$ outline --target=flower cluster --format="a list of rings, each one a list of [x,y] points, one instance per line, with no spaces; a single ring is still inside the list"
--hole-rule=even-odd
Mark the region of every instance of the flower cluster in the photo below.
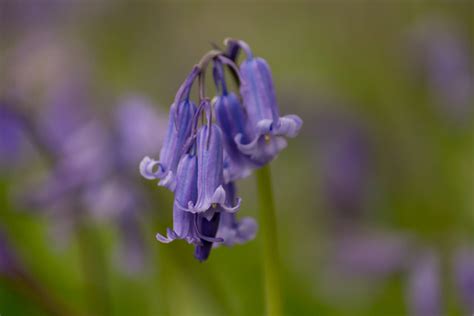
[[[302,125],[302,121],[296,114],[280,117],[270,70],[266,61],[254,56],[248,45],[242,41],[229,39],[225,41],[226,50],[213,50],[206,54],[192,70],[179,89],[170,110],[169,123],[166,135],[158,161],[145,156],[140,165],[140,172],[146,179],[158,179],[160,184],[174,192],[175,196],[173,211],[173,229],[168,229],[166,237],[157,233],[157,240],[167,243],[177,239],[183,239],[195,246],[195,256],[200,262],[207,259],[213,246],[218,244],[231,245],[245,242],[254,238],[257,228],[256,221],[248,217],[238,221],[235,214],[240,206],[241,199],[236,196],[235,181],[250,175],[251,171],[268,163],[287,145],[286,137],[296,137]],[[212,100],[205,96],[205,77],[206,67],[212,62],[216,95]],[[225,73],[226,69],[230,71],[240,89],[240,95],[230,90]],[[192,85],[198,81],[199,99],[197,105],[191,99]],[[245,52],[246,57],[238,66],[237,57],[241,49]]]

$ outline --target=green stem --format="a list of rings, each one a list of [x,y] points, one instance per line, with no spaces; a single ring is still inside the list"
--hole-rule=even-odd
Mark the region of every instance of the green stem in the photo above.
[[[15,273],[14,277],[6,278],[6,281],[21,295],[28,299],[42,309],[49,315],[58,316],[66,316],[77,315],[70,310],[65,304],[56,297],[52,295],[52,293],[29,274],[27,272],[20,269]]]
[[[282,301],[280,284],[278,247],[276,221],[274,202],[272,189],[270,168],[268,164],[256,171],[257,179],[257,185],[259,200],[260,233],[263,241],[263,259],[265,296],[266,310],[267,315],[272,316],[278,316],[282,315]]]
[[[84,277],[86,298],[92,315],[101,316],[111,315],[111,309],[108,290],[108,279],[106,263],[102,247],[98,235],[81,214],[78,214],[75,231],[79,249],[79,253]]]

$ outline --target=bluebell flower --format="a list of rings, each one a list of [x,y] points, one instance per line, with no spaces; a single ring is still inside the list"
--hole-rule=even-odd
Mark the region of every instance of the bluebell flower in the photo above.
[[[444,314],[442,311],[441,300],[442,297],[441,292],[440,267],[439,258],[435,252],[429,250],[424,253],[420,253],[419,257],[415,258],[410,274],[409,278],[407,296],[410,315],[417,316],[440,316]]]
[[[148,156],[144,158],[140,164],[140,171],[143,177],[150,179],[160,179],[159,184],[168,188],[173,192],[176,187],[176,173],[179,161],[184,152],[184,148],[187,141],[191,134],[192,128],[192,123],[197,109],[195,105],[189,98],[190,91],[193,81],[196,77],[198,72],[195,67],[191,73],[180,88],[177,94],[175,101],[171,107],[170,112],[168,127],[162,148],[160,152],[160,157],[159,161],[152,159]]]
[[[198,131],[196,145],[198,166],[197,173],[198,171],[197,187],[198,193],[196,202],[189,201],[187,205],[179,205],[184,210],[193,213],[202,215],[210,221],[216,212],[226,211],[227,212],[236,212],[240,206],[240,199],[238,199],[235,205],[229,205],[226,200],[226,192],[224,187],[223,170],[223,157],[224,155],[221,129],[215,124],[210,122],[206,125],[202,126]]]
[[[216,120],[223,133],[225,153],[224,160],[224,178],[226,183],[228,182],[247,177],[256,166],[251,160],[238,149],[235,139],[238,134],[242,143],[246,143],[250,142],[249,131],[246,113],[237,96],[232,92],[228,92],[221,63],[216,60],[214,70],[214,77],[217,85],[222,93],[214,98],[213,102],[216,115]]]
[[[466,315],[470,315],[474,314],[474,249],[464,246],[456,251],[454,259],[454,270],[455,284],[460,297],[460,301],[466,313]]]
[[[173,211],[173,229],[167,229],[167,238],[158,233],[156,236],[158,240],[164,243],[168,243],[176,239],[183,239],[192,244],[198,244],[200,239],[196,229],[196,215],[181,209],[180,204],[186,205],[190,202],[194,203],[197,198],[197,157],[193,154],[185,154],[181,159],[178,166],[176,179],[177,185],[175,192]]]
[[[254,218],[249,217],[245,217],[239,220],[236,219],[236,214],[224,212],[220,216],[220,222],[216,237],[222,239],[222,245],[231,246],[237,244],[242,244],[255,238],[257,232],[258,226]],[[235,183],[231,182],[226,185],[227,199],[228,205],[234,205],[236,202],[236,190]]]
[[[246,43],[239,41],[239,43],[246,53],[248,57],[240,64],[240,73],[241,81],[240,90],[247,113],[248,122],[250,129],[250,141],[246,143],[245,134],[238,134],[235,138],[238,147],[241,152],[251,157],[252,160],[260,165],[264,165],[276,157],[278,153],[287,146],[286,137],[294,137],[298,134],[303,122],[297,115],[289,115],[280,117],[272,78],[270,68],[265,60],[258,57],[254,57],[250,49]]]
[[[185,205],[189,203],[193,203],[197,200],[198,192],[197,182],[198,176],[198,160],[196,155],[187,153],[183,156],[179,164],[177,171],[177,186],[175,192],[175,199],[173,211],[173,229],[168,228],[166,237],[158,233],[156,237],[160,242],[167,243],[177,239],[181,239],[185,240],[196,247],[195,255],[198,260],[203,261],[207,259],[214,242],[221,242],[222,240],[215,237],[219,223],[219,213],[214,214],[209,220],[199,214],[192,213],[182,209],[181,205]]]

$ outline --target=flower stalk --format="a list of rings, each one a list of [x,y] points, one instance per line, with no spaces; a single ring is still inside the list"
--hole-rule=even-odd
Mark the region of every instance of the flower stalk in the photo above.
[[[263,248],[263,255],[264,283],[265,295],[266,315],[273,316],[282,316],[282,301],[280,279],[280,270],[277,235],[276,218],[271,180],[270,166],[266,165],[256,171],[259,209],[259,217]]]

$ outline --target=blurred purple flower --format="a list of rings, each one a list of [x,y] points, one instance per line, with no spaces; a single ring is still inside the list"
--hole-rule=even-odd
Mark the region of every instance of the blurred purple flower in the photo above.
[[[32,208],[46,211],[45,215],[54,219],[53,228],[61,234],[59,240],[67,240],[68,229],[57,229],[57,226],[73,229],[75,216],[73,213],[78,211],[78,207],[97,220],[115,222],[120,231],[121,243],[118,249],[121,260],[117,260],[128,273],[141,270],[145,261],[145,246],[140,226],[138,210],[144,208],[144,198],[138,188],[135,177],[136,164],[132,166],[133,159],[138,163],[137,153],[129,153],[133,150],[149,150],[152,141],[139,139],[138,144],[132,144],[132,138],[142,136],[142,130],[159,132],[163,130],[162,125],[156,124],[160,119],[149,105],[137,97],[132,102],[119,105],[116,114],[111,121],[112,127],[107,129],[103,121],[93,118],[93,114],[82,96],[82,92],[66,85],[66,90],[58,91],[37,122],[37,130],[44,146],[41,150],[46,151],[53,157],[50,170],[39,184],[29,190],[26,199]],[[124,123],[124,116],[131,118],[146,118],[134,126]],[[153,139],[159,144],[161,139]]]
[[[91,100],[87,97],[85,88],[82,83],[74,81],[69,81],[50,88],[48,95],[43,100],[44,104],[36,122],[38,131],[44,139],[44,144],[56,155],[61,155],[65,147],[74,136],[90,122],[93,120],[93,114],[89,108]]]
[[[19,260],[16,255],[8,241],[6,235],[3,230],[0,230],[0,276],[11,277],[17,272],[22,269]]]
[[[438,316],[443,315],[441,303],[442,296],[441,292],[440,267],[439,258],[435,252],[428,249],[425,253],[421,252],[414,260],[410,273],[407,292],[407,296],[409,311],[410,315],[417,316]]]
[[[0,3],[0,28],[7,30],[8,32],[19,31],[24,31],[40,27],[46,27],[51,25],[65,14],[67,7],[72,5],[73,1],[55,0],[43,0],[39,1],[31,0],[2,0]]]
[[[321,170],[323,174],[323,189],[329,207],[340,216],[340,219],[354,218],[360,216],[364,205],[365,194],[370,174],[370,143],[368,137],[358,122],[353,119],[338,115],[324,116],[319,125],[318,130],[320,141],[320,148],[319,153],[321,161]]]
[[[334,246],[334,254],[331,263],[339,272],[349,276],[364,277],[372,279],[380,279],[385,278],[394,273],[399,272],[403,269],[409,254],[408,240],[403,236],[392,233],[371,231],[348,230],[348,231],[339,233]]]
[[[55,143],[54,151],[50,151],[54,160],[51,170],[43,179],[41,185],[37,185],[28,192],[29,200],[32,204],[42,208],[55,203],[56,200],[61,200],[73,197],[77,199],[81,192],[85,192],[84,188],[95,185],[100,182],[108,175],[112,172],[114,166],[107,159],[109,153],[108,149],[107,136],[99,124],[99,122],[92,122],[80,127],[69,135],[65,134],[65,138]]]
[[[140,208],[140,204],[134,204],[129,208],[122,210],[118,216],[117,226],[120,232],[120,238],[119,247],[117,252],[118,256],[117,261],[121,269],[131,274],[137,274],[145,268],[146,264],[146,260],[148,253],[146,247],[145,238],[141,228],[140,218],[139,214]]]
[[[11,109],[7,104],[0,101],[0,166],[4,165],[9,166],[16,162],[20,159],[24,143],[23,130],[24,126],[21,120]]]
[[[115,118],[117,133],[117,144],[120,158],[124,166],[130,170],[135,170],[142,158],[146,155],[158,155],[158,150],[164,140],[167,122],[162,114],[158,112],[146,98],[139,96],[128,96],[120,102],[115,112]]]
[[[20,39],[5,55],[5,67],[3,79],[5,95],[10,99],[15,100],[29,113],[38,113],[42,105],[61,102],[71,93],[77,94],[78,98],[68,98],[69,102],[77,104],[85,100],[85,96],[78,95],[87,90],[85,85],[89,82],[86,78],[88,78],[89,66],[86,52],[72,40],[61,35],[59,30],[37,30],[28,34]]]
[[[466,247],[462,247],[455,252],[454,263],[454,270],[455,282],[458,292],[460,296],[460,301],[462,304],[466,313],[470,315],[474,313],[474,249]]]
[[[421,70],[426,77],[432,94],[443,108],[446,113],[459,120],[465,120],[473,114],[474,90],[474,78],[471,58],[469,55],[468,45],[469,41],[466,39],[449,24],[442,21],[426,21],[415,29],[412,43],[412,47],[416,63],[421,66]]]

